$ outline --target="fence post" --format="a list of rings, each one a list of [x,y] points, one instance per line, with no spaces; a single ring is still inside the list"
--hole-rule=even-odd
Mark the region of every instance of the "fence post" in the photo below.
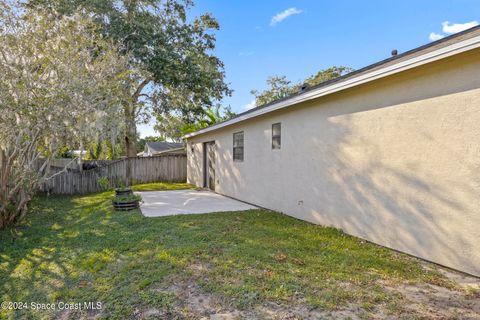
[[[117,181],[122,180],[128,185],[135,183],[170,182],[175,182],[186,181],[186,170],[187,163],[185,155],[167,155],[163,156],[140,158],[125,158],[121,160],[116,160],[94,169],[77,172],[71,170],[57,176],[39,186],[39,190],[59,194],[82,194],[101,191],[98,182],[98,178],[103,177],[107,177],[113,186],[117,186]]]

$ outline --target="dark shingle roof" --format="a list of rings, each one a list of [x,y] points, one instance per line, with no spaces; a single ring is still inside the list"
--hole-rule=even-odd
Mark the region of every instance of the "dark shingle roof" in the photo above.
[[[174,149],[183,148],[185,144],[181,143],[159,142],[146,142],[146,147],[150,148],[153,152],[158,152],[165,151],[170,149]]]

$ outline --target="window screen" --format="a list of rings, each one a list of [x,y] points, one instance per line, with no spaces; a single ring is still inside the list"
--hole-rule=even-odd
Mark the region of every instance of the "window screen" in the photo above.
[[[272,125],[272,149],[280,149],[281,147],[281,123],[276,123]]]
[[[233,133],[233,160],[236,161],[243,161],[244,159],[244,134],[243,132]]]

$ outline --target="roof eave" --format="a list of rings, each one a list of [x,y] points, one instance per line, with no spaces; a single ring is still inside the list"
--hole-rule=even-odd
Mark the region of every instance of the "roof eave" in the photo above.
[[[180,147],[182,148],[174,148],[161,151],[156,153],[155,155],[166,153],[181,151],[187,149],[184,147]]]
[[[186,139],[212,131],[220,129],[248,119],[304,102],[347,89],[379,79],[404,71],[457,54],[480,47],[480,36],[477,36],[461,41],[452,44],[403,61],[356,76],[332,84],[327,86],[317,88],[270,105],[264,108],[260,108],[257,110],[209,127],[185,135],[181,138]]]

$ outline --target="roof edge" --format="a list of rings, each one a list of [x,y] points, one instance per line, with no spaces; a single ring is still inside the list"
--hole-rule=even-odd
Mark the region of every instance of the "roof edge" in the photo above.
[[[235,124],[271,112],[337,92],[341,91],[407,70],[432,62],[454,55],[480,47],[480,35],[464,40],[456,42],[444,47],[439,48],[411,58],[406,60],[364,73],[362,72],[369,69],[422,50],[478,29],[480,26],[478,26],[417,48],[406,52],[398,56],[386,59],[338,78],[330,80],[313,87],[308,91],[298,94],[260,106],[239,114],[233,118],[213,125],[185,135],[181,138],[186,139]]]

